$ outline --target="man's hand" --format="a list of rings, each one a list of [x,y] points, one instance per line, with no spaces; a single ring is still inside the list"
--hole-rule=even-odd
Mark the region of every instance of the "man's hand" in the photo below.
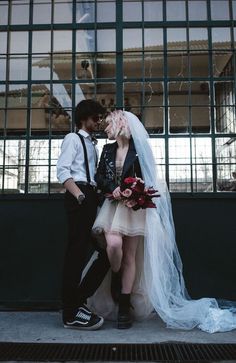
[[[121,198],[121,194],[119,185],[112,193],[114,198],[118,200],[122,199]]]
[[[80,189],[75,183],[73,179],[71,178],[65,181],[67,182],[64,183],[64,187],[78,200],[78,199],[80,196],[84,196],[83,192]]]

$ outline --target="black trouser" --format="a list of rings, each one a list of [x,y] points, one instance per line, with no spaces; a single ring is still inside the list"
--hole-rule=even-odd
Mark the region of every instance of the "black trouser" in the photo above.
[[[92,187],[79,184],[79,187],[86,196],[85,200],[80,205],[72,194],[67,191],[65,194],[65,207],[67,215],[68,225],[68,243],[66,251],[64,265],[62,298],[63,302],[63,319],[64,321],[72,318],[79,306],[86,301],[87,298],[93,295],[103,280],[110,266],[108,258],[105,250],[100,250],[97,257],[92,264],[82,282],[81,281],[82,272],[85,267],[88,260],[89,253],[95,248],[92,243],[91,230],[96,217],[97,205],[96,191]]]

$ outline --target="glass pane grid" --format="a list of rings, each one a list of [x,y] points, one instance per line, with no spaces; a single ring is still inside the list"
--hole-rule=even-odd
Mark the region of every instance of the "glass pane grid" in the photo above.
[[[74,106],[83,99],[95,98],[110,111],[121,107],[136,114],[144,124],[151,136],[150,142],[158,170],[166,176],[171,192],[212,192],[235,191],[236,156],[235,141],[236,136],[235,103],[235,50],[236,28],[233,23],[236,19],[236,0],[212,0],[122,1],[96,1],[80,2],[69,0],[44,1],[44,0],[0,1],[0,25],[4,27],[0,33],[0,187],[3,193],[59,193],[64,191],[56,176],[56,164],[62,140],[66,133],[74,131]],[[105,142],[102,131],[97,136],[101,138],[99,142],[99,151]],[[116,15],[123,10],[123,19],[117,19]]]

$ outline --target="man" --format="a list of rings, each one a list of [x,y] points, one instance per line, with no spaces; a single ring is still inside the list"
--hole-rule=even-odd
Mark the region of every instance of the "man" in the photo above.
[[[79,133],[70,133],[66,135],[63,141],[60,154],[57,165],[57,174],[59,181],[63,184],[66,189],[65,198],[65,206],[68,224],[68,243],[65,257],[63,277],[62,299],[63,305],[63,319],[64,327],[69,328],[75,328],[85,330],[95,330],[100,328],[104,322],[103,318],[98,316],[90,311],[86,305],[87,298],[93,295],[96,290],[101,283],[109,268],[109,263],[105,249],[100,251],[97,257],[81,282],[82,273],[86,265],[88,256],[92,248],[91,237],[91,229],[96,216],[97,206],[97,201],[95,175],[98,156],[96,147],[93,141],[91,134],[98,129],[99,122],[106,111],[99,103],[93,100],[83,100],[76,106],[75,119],[76,125],[79,130]]]

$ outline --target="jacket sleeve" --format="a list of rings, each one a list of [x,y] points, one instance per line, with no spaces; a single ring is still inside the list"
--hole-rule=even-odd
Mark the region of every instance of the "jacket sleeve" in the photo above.
[[[111,193],[115,189],[117,185],[116,186],[115,180],[111,180],[107,178],[106,171],[106,164],[105,160],[106,148],[106,144],[103,148],[99,163],[95,177],[95,180],[97,184],[98,190],[99,188],[102,192],[103,193]]]

